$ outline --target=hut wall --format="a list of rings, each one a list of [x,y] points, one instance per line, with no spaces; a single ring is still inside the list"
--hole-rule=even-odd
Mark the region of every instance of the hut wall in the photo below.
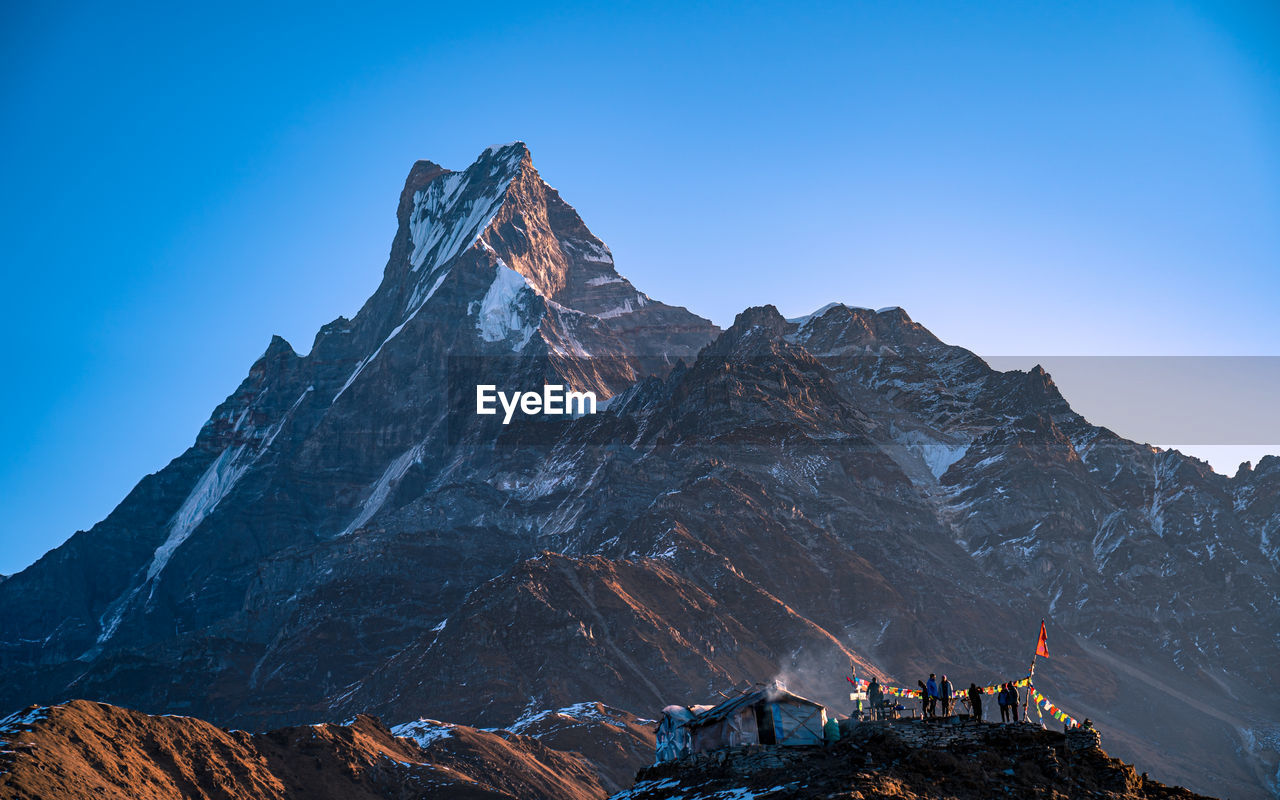
[[[773,704],[773,714],[776,742],[781,745],[821,745],[823,741],[823,727],[826,721],[825,707],[796,703],[778,702]]]

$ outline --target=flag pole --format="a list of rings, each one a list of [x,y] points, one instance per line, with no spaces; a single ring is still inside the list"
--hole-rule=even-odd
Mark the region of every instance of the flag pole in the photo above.
[[[1037,659],[1042,651],[1047,658],[1048,656],[1047,643],[1047,631],[1044,619],[1042,617],[1036,648],[1030,668],[1029,680],[1027,696],[1024,703],[1023,718],[1026,719],[1029,712],[1029,708],[1031,697],[1034,692],[1034,672]],[[1037,704],[1038,717],[1043,725],[1043,716],[1040,712],[1039,705]]]
[[[1029,676],[1029,681],[1025,698],[1024,699],[1024,706],[1022,714],[1022,719],[1026,720],[1029,709],[1029,704],[1031,696],[1034,691],[1034,672],[1037,655],[1033,654],[1033,660],[1030,667]]]
[[[1022,718],[1025,719],[1028,709],[1027,703],[1034,690],[1034,672],[1037,655],[1033,654],[1033,659],[1029,668],[1028,683],[1024,700],[1024,706],[1022,712]],[[1013,712],[1017,715],[1016,704]]]

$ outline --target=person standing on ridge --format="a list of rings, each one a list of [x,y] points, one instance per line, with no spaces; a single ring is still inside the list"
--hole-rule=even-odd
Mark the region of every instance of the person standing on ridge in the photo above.
[[[943,717],[951,717],[954,710],[954,687],[945,674],[941,678],[939,694],[943,704]]]
[[[1001,717],[1001,722],[1005,723],[1009,721],[1008,706],[1008,688],[1007,684],[1002,684],[999,689],[998,696],[998,701]]]
[[[935,673],[930,673],[926,686],[927,703],[928,709],[927,716],[934,719],[937,715],[937,704],[939,692]]]
[[[1020,721],[1020,711],[1019,704],[1021,699],[1016,684],[1011,682],[1009,685],[1009,698],[1012,721],[1016,723]]]
[[[871,714],[873,720],[879,719],[882,713],[883,699],[883,693],[877,676],[873,675],[868,688],[867,693]]]
[[[982,722],[982,693],[976,685],[977,684],[971,682],[971,685],[968,690],[968,696],[970,701],[972,718],[979,722]]]

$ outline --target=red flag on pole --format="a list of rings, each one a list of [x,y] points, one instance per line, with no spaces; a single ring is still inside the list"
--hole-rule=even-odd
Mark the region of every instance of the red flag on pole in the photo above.
[[[1037,657],[1049,657],[1049,653],[1047,647],[1047,633],[1044,620],[1042,620],[1037,644],[1036,653]]]

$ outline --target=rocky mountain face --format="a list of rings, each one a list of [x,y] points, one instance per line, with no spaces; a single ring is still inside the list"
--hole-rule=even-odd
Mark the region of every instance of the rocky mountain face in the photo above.
[[[1215,794],[1259,798],[1274,790],[1280,754],[1280,702],[1270,690],[1280,674],[1280,458],[1224,478],[1194,459],[1127,441],[1077,415],[1045,372],[997,372],[970,351],[943,343],[900,309],[829,308],[790,322],[770,306],[745,310],[728,330],[642,294],[616,272],[611,253],[534,169],[526,147],[491,148],[462,173],[419,161],[407,179],[384,281],[356,316],[324,326],[306,357],[276,337],[238,389],[215,411],[189,451],[141,482],[108,518],[0,584],[0,701],[10,708],[83,696],[255,730],[374,714],[395,723],[424,716],[499,728],[548,710],[596,700],[647,715],[672,702],[697,703],[734,684],[783,677],[798,691],[843,709],[850,664],[908,685],[931,671],[982,684],[1025,676],[1041,616],[1050,619],[1052,659],[1038,663],[1036,686],[1077,717],[1091,717],[1107,731],[1111,750],[1161,778]],[[475,385],[527,390],[552,382],[598,393],[608,406],[579,417],[475,415]],[[616,770],[634,768],[636,755],[616,753]]]
[[[615,272],[609,251],[534,170],[527,149],[520,144],[487,150],[466,172],[452,172],[421,161],[410,172],[398,209],[399,227],[381,286],[354,318],[325,325],[305,358],[276,337],[236,392],[215,410],[192,447],[162,471],[145,479],[108,518],[5,583],[0,657],[11,682],[6,698],[35,698],[65,691],[261,726],[315,719],[335,695],[430,629],[473,588],[539,548],[527,531],[517,530],[494,492],[468,479],[474,463],[493,460],[500,420],[471,414],[471,396],[452,398],[447,387],[485,381],[506,387],[536,388],[551,379],[607,397],[638,379],[668,369],[665,360],[693,356],[718,330],[705,319],[650,299]],[[384,525],[382,517],[435,490],[466,509],[467,523],[457,526],[446,503],[436,503],[412,530]]]

